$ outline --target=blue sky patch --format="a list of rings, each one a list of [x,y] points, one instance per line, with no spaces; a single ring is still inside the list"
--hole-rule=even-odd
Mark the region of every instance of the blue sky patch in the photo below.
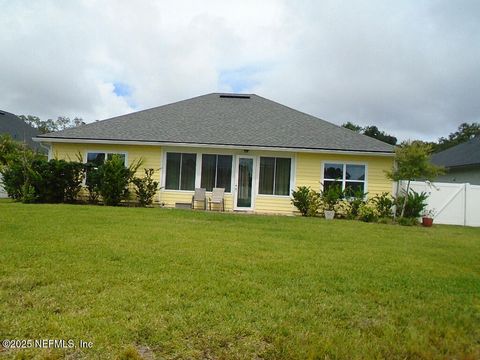
[[[131,96],[132,92],[131,88],[128,84],[119,82],[115,83],[113,83],[114,87],[114,92],[117,96],[126,97]]]

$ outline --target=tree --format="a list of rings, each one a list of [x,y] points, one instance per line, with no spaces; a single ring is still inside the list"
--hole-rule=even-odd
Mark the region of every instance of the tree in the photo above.
[[[9,134],[0,134],[0,168],[15,160],[21,153],[24,147],[23,144],[17,141],[13,140]]]
[[[430,156],[432,152],[431,146],[422,142],[416,141],[412,142],[408,141],[403,143],[395,149],[395,164],[393,168],[390,172],[387,172],[387,176],[394,181],[407,180],[407,184],[406,195],[409,195],[410,186],[410,182],[416,180],[432,180],[439,174],[443,173],[443,168],[433,165],[430,161]],[[405,199],[402,206],[401,218],[404,216],[406,203],[408,196],[405,196]]]
[[[356,132],[379,140],[388,143],[392,145],[397,145],[397,138],[384,132],[379,130],[377,126],[372,125],[370,126],[362,127],[358,125],[351,122],[347,122],[341,126]]]
[[[41,120],[39,117],[30,115],[21,115],[18,117],[28,124],[38,129],[41,134],[52,132],[59,131],[74,127],[80,126],[84,123],[82,118],[76,117],[72,120],[68,117],[63,116],[59,116],[56,120],[49,119],[45,120]]]
[[[455,132],[449,134],[448,138],[442,137],[438,139],[438,144],[435,145],[434,150],[435,152],[439,152],[447,149],[454,146],[467,141],[475,137],[476,136],[480,136],[480,123],[472,123],[470,124],[466,123],[462,123]]]
[[[342,127],[343,127],[358,133],[361,133],[363,129],[362,127],[353,123],[349,121],[349,122],[343,124]]]
[[[375,126],[368,126],[363,129],[363,134],[370,137],[375,138],[381,141],[388,143],[392,145],[396,145],[397,143],[397,138],[393,136],[387,134],[383,131],[381,131]]]

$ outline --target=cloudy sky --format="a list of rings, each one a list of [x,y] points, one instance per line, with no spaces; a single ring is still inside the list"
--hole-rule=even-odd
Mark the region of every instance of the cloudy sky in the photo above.
[[[284,1],[280,0],[204,1],[20,1],[0,0],[0,109],[19,114],[31,114],[47,119],[63,115],[71,117],[79,116],[90,122],[211,92],[240,92],[257,94],[338,124],[350,121],[363,125],[373,124],[402,139],[411,138],[434,139],[454,131],[461,122],[480,121],[480,1],[373,0],[357,1]]]

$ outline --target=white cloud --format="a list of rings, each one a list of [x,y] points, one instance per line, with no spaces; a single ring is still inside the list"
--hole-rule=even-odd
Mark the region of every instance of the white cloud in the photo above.
[[[400,137],[420,137],[432,139],[450,132],[461,122],[480,120],[480,105],[476,98],[480,90],[478,66],[480,62],[480,27],[475,15],[480,9],[476,2],[463,1],[449,2],[421,2],[349,1],[295,2],[270,0],[232,2],[220,1],[158,1],[8,2],[2,3],[0,42],[3,54],[0,58],[0,108],[20,114],[34,114],[42,117],[81,116],[89,122],[206,93],[241,88],[246,92],[253,92],[339,124],[346,121],[376,125]],[[133,93],[127,98],[115,95],[115,83],[127,84]]]

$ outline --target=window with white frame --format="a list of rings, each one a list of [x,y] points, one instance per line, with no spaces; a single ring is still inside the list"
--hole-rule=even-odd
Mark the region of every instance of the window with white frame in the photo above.
[[[224,188],[226,192],[231,192],[232,170],[232,163],[233,157],[231,155],[202,154],[201,179],[201,187],[206,189],[208,191],[212,191],[214,187],[220,188]]]
[[[352,196],[360,192],[365,193],[366,189],[366,165],[359,164],[337,163],[324,163],[323,188],[325,191],[329,187],[335,184],[339,184],[346,194]]]
[[[192,153],[176,153],[170,152],[166,154],[166,166],[165,185],[165,189],[172,190],[194,190],[195,186],[196,168],[196,154]]]
[[[290,191],[291,160],[290,158],[264,157],[260,157],[259,191],[259,194],[288,196]]]

